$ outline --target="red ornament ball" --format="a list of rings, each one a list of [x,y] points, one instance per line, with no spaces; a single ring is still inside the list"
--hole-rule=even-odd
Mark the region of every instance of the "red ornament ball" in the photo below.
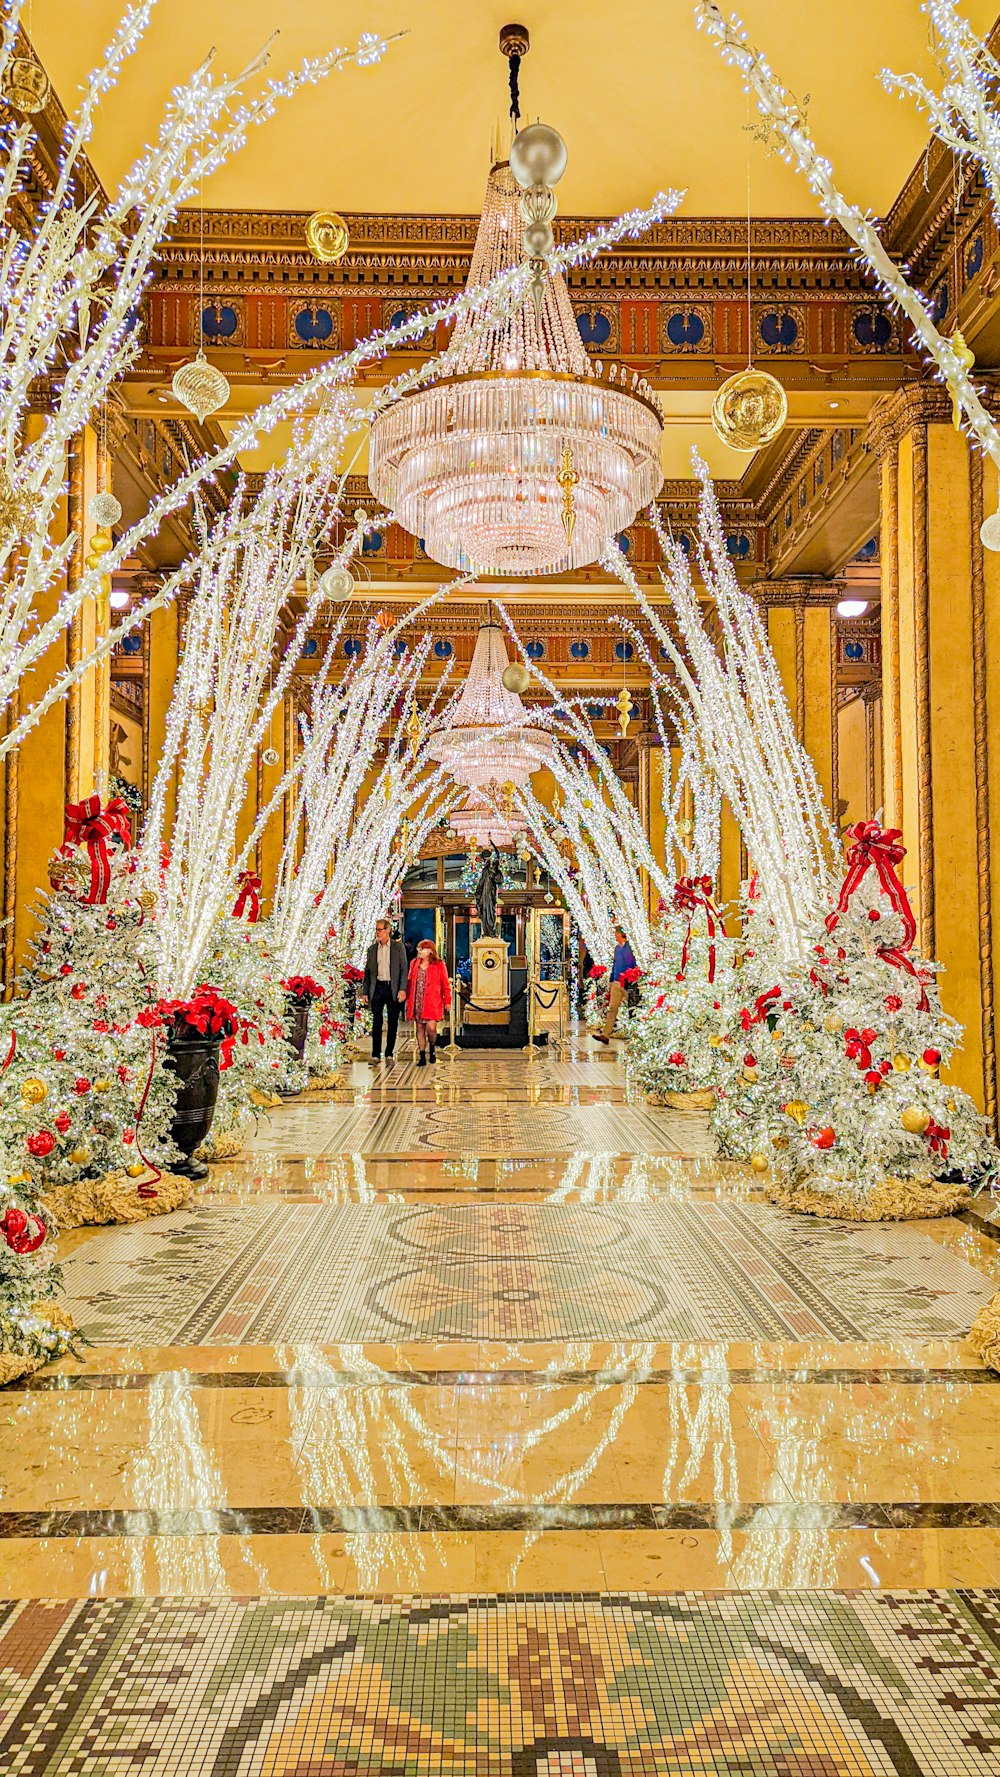
[[[71,997],[79,1001],[85,996],[87,990],[85,984],[79,982],[74,984],[70,990]]]
[[[71,1119],[68,1113],[63,1110],[58,1113],[54,1119],[54,1124],[57,1131],[61,1134],[65,1134],[71,1126]]]
[[[91,1089],[91,1081],[86,1077],[81,1076],[76,1079],[74,1085],[74,1091],[76,1095],[82,1096],[88,1093]]]
[[[35,1158],[45,1158],[52,1152],[56,1145],[55,1137],[50,1130],[44,1128],[27,1137],[26,1144],[29,1153]]]
[[[869,1046],[877,1040],[877,1032],[870,1027],[866,1027],[861,1032],[861,1041]]]
[[[874,1090],[881,1086],[883,1077],[881,1072],[873,1069],[867,1072],[864,1077],[866,1084]]]
[[[892,1013],[901,1009],[903,1003],[901,997],[895,994],[891,994],[885,997],[885,1004],[886,1010]]]
[[[59,972],[61,976],[65,977],[72,974],[72,966],[65,962],[60,968]]]
[[[881,914],[879,910],[873,908],[868,911],[868,919],[873,923],[877,922],[881,919]]]
[[[747,1067],[754,1067],[757,1065],[756,1058],[752,1053],[746,1053],[744,1057],[744,1065]]]
[[[64,1060],[66,1056],[66,1051],[62,1047],[53,1049],[53,1057],[55,1060],[60,1062]]]
[[[928,1047],[923,1052],[922,1060],[929,1066],[935,1066],[939,1064],[941,1060],[941,1052],[932,1047]]]
[[[825,1151],[831,1149],[835,1142],[835,1132],[832,1127],[826,1127],[810,1132],[809,1139],[816,1148]]]

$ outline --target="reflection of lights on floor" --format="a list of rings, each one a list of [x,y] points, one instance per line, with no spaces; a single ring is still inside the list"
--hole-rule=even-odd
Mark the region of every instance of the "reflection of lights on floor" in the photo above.
[[[859,1565],[869,1574],[874,1586],[880,1586],[881,1582],[879,1574],[877,1573],[868,1557],[862,1555]]]

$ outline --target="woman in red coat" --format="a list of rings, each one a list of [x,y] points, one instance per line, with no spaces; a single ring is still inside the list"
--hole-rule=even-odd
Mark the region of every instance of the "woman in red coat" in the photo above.
[[[424,1066],[428,1059],[433,1066],[436,1059],[435,1049],[438,1025],[451,1004],[451,988],[447,970],[432,941],[424,940],[418,944],[417,954],[410,967],[408,979],[406,1007],[407,1017],[415,1020],[418,1048],[417,1066]]]

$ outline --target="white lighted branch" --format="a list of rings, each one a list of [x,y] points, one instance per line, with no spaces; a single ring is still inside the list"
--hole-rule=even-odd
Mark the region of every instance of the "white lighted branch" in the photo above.
[[[836,185],[831,163],[820,155],[812,140],[804,112],[796,100],[779,83],[763,55],[749,43],[746,32],[736,16],[727,22],[715,0],[697,0],[695,11],[698,23],[718,42],[723,57],[740,71],[785,160],[801,169],[827,220],[836,221],[851,239],[887,298],[906,315],[917,341],[931,359],[964,418],[968,431],[1000,471],[1000,431],[983,405],[956,344],[938,331],[922,297],[915,291],[882,242],[875,217],[845,200]],[[990,516],[983,529],[983,541],[991,548],[1000,548],[1000,515]]]
[[[884,69],[881,79],[886,90],[913,98],[927,115],[935,135],[959,156],[974,159],[986,181],[995,213],[1000,220],[1000,65],[985,41],[976,34],[954,0],[923,0],[922,11],[927,15],[932,29],[932,49],[944,77],[939,92],[915,74],[900,75]]]
[[[837,853],[836,840],[811,761],[798,739],[779,674],[757,610],[735,579],[707,469],[695,456],[695,468],[702,482],[697,559],[701,578],[716,608],[722,637],[722,653],[706,629],[690,563],[681,548],[657,526],[666,566],[661,575],[672,605],[676,634],[652,605],[620,550],[608,549],[604,563],[630,587],[677,679],[674,686],[660,676],[662,694],[685,705],[694,714],[706,766],[734,812],[760,879],[761,894],[788,956],[798,956],[802,931],[825,911]]]
[[[235,77],[213,77],[211,55],[186,82],[174,89],[154,144],[145,148],[112,197],[79,198],[84,157],[101,101],[115,83],[125,60],[140,48],[154,0],[136,0],[125,13],[100,63],[84,84],[78,115],[67,125],[52,188],[39,202],[30,233],[10,226],[0,257],[0,510],[0,710],[13,713],[14,696],[25,674],[64,631],[107,573],[133,552],[166,508],[124,532],[102,565],[66,585],[66,570],[77,539],[61,538],[55,520],[64,495],[67,452],[87,423],[97,418],[112,386],[133,361],[141,345],[135,319],[156,251],[182,204],[196,198],[204,180],[245,143],[249,130],[271,116],[278,102],[353,61],[362,65],[379,59],[386,44],[366,33],[355,50],[335,50],[245,98],[242,90],[266,65],[264,54]],[[0,208],[9,218],[17,192],[32,179],[36,136],[30,122],[6,125],[0,185]],[[0,67],[12,56],[21,10],[21,0],[8,0]],[[28,712],[9,722],[0,753],[16,745],[32,718]],[[47,379],[46,411],[35,414],[34,401],[42,378]],[[55,611],[41,623],[37,613],[55,600]],[[91,652],[80,670],[95,663]]]

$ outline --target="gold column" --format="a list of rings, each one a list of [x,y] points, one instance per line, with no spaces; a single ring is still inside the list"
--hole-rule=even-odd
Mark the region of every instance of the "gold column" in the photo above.
[[[994,1114],[996,1103],[992,902],[991,772],[988,746],[990,645],[1000,628],[1000,576],[985,557],[977,532],[984,498],[981,462],[952,425],[949,398],[937,385],[921,384],[903,390],[879,406],[871,425],[882,456],[882,547],[891,564],[887,577],[894,606],[883,617],[883,636],[887,644],[883,754],[887,804],[899,817],[908,854],[902,874],[912,891],[920,948],[944,966],[940,984],[944,1007],[965,1026],[965,1043],[951,1070],[952,1078]],[[899,796],[889,790],[898,771]]]
[[[736,936],[740,930],[739,909],[739,899],[743,873],[743,847],[740,829],[728,801],[723,800],[721,809],[719,895],[722,903],[729,909],[726,919],[726,929],[730,936]]]
[[[842,589],[826,581],[791,580],[755,583],[750,590],[765,610],[768,635],[794,720],[796,733],[810,755],[830,813],[836,813],[837,768],[834,637],[834,608]]]

